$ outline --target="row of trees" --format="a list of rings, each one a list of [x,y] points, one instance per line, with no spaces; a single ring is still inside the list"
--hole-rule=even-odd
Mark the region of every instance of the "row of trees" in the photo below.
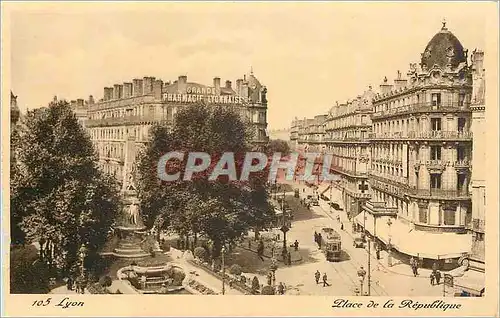
[[[268,202],[266,189],[267,175],[265,171],[251,174],[248,182],[228,182],[227,178],[221,177],[214,181],[208,179],[222,152],[235,152],[235,164],[237,171],[240,171],[246,152],[265,149],[256,149],[251,142],[253,132],[234,110],[225,106],[211,106],[201,103],[183,108],[177,113],[174,127],[154,126],[151,131],[151,141],[142,153],[138,162],[138,191],[143,213],[147,220],[148,225],[152,226],[157,220],[161,219],[162,229],[172,229],[186,240],[191,236],[195,243],[200,235],[210,239],[212,246],[212,256],[219,256],[222,245],[235,242],[251,228],[258,230],[268,224],[274,216],[274,211]],[[161,156],[170,151],[191,152],[204,152],[210,154],[212,159],[211,166],[203,172],[195,174],[191,181],[183,181],[185,162],[176,162],[169,166],[182,174],[177,181],[165,182],[158,182],[156,166]]]
[[[10,178],[11,244],[22,245],[26,243],[39,243],[40,259],[59,274],[65,275],[77,271],[81,260],[80,249],[82,245],[86,246],[86,262],[93,265],[97,257],[97,252],[106,239],[120,205],[119,194],[113,180],[99,170],[97,166],[97,157],[89,136],[78,122],[68,103],[65,100],[51,103],[48,107],[29,111],[21,124],[16,127],[11,136],[11,155]]]
[[[76,267],[81,265],[79,251],[82,245],[86,246],[87,268],[91,268],[97,261],[99,248],[104,244],[112,227],[117,212],[121,210],[120,196],[114,179],[101,172],[97,166],[98,159],[89,136],[80,124],[66,101],[56,101],[43,108],[28,112],[22,123],[11,132],[10,192],[11,196],[11,244],[16,245],[38,243],[40,247],[40,260],[52,267],[62,276],[77,271]],[[201,234],[212,242],[214,256],[219,255],[222,244],[234,242],[252,228],[258,230],[265,226],[273,217],[274,211],[268,202],[266,189],[267,175],[265,171],[252,174],[248,182],[229,182],[224,177],[213,181],[208,180],[208,176],[216,163],[218,156],[225,152],[235,152],[237,165],[240,169],[246,152],[258,150],[288,152],[286,143],[276,142],[257,150],[251,145],[252,131],[233,109],[226,107],[197,104],[184,108],[176,114],[175,126],[157,125],[150,130],[150,141],[140,155],[137,165],[137,186],[144,220],[147,226],[173,230],[186,239],[189,235],[196,240]],[[159,182],[156,169],[159,158],[167,152],[172,150],[185,152],[196,151],[212,154],[213,162],[207,172],[197,174],[192,181],[182,181],[182,177],[176,182]],[[178,163],[183,172],[184,163]]]

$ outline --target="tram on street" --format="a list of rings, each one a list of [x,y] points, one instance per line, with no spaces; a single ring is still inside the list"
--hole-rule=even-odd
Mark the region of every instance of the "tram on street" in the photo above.
[[[340,261],[341,251],[341,236],[337,231],[332,228],[323,228],[321,231],[321,249],[325,254],[327,261]]]

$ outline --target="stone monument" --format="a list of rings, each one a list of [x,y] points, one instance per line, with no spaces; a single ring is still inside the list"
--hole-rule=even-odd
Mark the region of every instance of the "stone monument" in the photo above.
[[[122,196],[124,207],[119,216],[117,216],[115,228],[115,232],[119,239],[118,246],[113,250],[113,255],[123,258],[143,258],[150,255],[142,249],[141,244],[145,237],[144,232],[146,228],[141,217],[139,201],[137,195],[134,179],[133,161],[135,157],[135,138],[130,135],[125,144],[125,159],[122,189]]]

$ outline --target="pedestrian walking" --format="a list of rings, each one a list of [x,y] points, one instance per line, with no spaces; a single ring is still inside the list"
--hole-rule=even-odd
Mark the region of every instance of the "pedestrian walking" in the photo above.
[[[435,283],[434,284],[435,280],[435,275],[433,271],[430,275],[430,282],[432,287]]]
[[[292,261],[291,260],[291,254],[288,250],[287,257],[287,261],[288,265],[291,265]]]
[[[436,277],[436,284],[439,285],[440,283],[441,276],[441,272],[438,270],[437,270],[435,275]]]
[[[414,258],[412,256],[410,259],[410,266],[412,270],[414,277],[418,276],[417,275],[416,266],[416,262]]]
[[[285,288],[282,282],[280,282],[278,286],[278,294],[283,295],[284,293]]]
[[[319,284],[320,279],[321,275],[318,269],[315,274],[315,278],[316,284]]]
[[[344,226],[342,222],[341,224],[341,230],[343,231],[344,230]]]
[[[315,230],[314,235],[314,242],[317,243],[318,241],[318,234]]]
[[[68,291],[72,291],[73,289],[73,280],[71,276],[69,278],[68,276],[67,285],[67,289]]]
[[[327,275],[328,274],[324,273],[323,278],[323,287],[330,286],[330,285],[327,281]]]
[[[269,285],[273,284],[272,283],[273,274],[270,272],[268,272],[267,279],[267,284]]]
[[[264,261],[263,255],[264,253],[264,244],[262,240],[260,240],[258,244],[257,253],[259,258],[263,261]]]
[[[320,232],[318,235],[318,243],[317,241],[319,249],[321,249],[322,241],[322,236]]]
[[[377,260],[380,260],[380,250],[377,246],[376,252],[376,256]]]
[[[295,239],[294,245],[295,251],[298,251],[299,242],[296,240]]]

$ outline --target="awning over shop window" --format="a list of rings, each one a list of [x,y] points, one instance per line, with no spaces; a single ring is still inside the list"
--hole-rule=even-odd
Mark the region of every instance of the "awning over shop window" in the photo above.
[[[485,274],[482,272],[472,270],[468,270],[461,276],[454,278],[454,288],[460,291],[464,291],[474,296],[478,296],[481,295],[481,291],[483,291],[485,287]]]
[[[375,229],[375,223],[374,217],[371,213],[365,212],[361,212],[354,218],[355,222],[361,226],[361,227],[365,227],[365,230],[369,232],[371,235],[376,236]]]
[[[391,244],[395,249],[405,254],[418,257],[433,259],[443,259],[456,258],[461,256],[465,253],[469,253],[471,248],[472,238],[471,234],[441,233],[435,233],[413,230],[410,225],[389,216],[383,216],[374,218],[370,213],[366,213],[367,219],[365,220],[366,230],[388,245],[390,237]],[[363,213],[360,213],[355,219],[357,223],[363,226]],[[389,217],[391,219],[390,226],[388,224]]]

